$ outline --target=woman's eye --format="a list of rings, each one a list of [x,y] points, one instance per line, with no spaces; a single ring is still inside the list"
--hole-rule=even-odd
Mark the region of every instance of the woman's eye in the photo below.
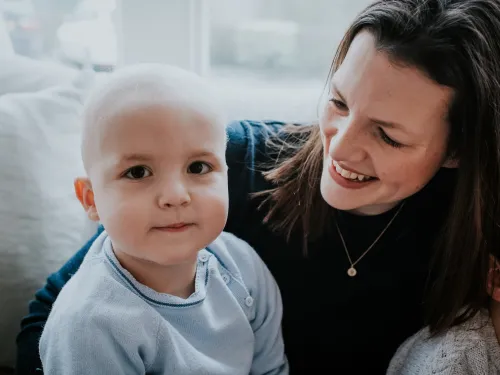
[[[380,137],[385,143],[394,148],[400,148],[404,145],[394,140],[387,135],[382,128],[379,128],[379,131]]]
[[[204,174],[208,173],[212,170],[211,166],[204,162],[197,161],[188,166],[188,173],[195,174]]]
[[[344,111],[348,109],[346,105],[341,101],[333,98],[329,100],[337,109]]]
[[[151,173],[149,169],[143,166],[135,166],[133,167],[128,169],[125,174],[124,176],[127,178],[134,180],[139,180],[151,176]]]

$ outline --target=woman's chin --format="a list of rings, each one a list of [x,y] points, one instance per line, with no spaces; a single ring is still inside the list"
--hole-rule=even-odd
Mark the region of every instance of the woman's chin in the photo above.
[[[321,185],[321,194],[326,203],[333,208],[343,211],[349,211],[357,209],[364,205],[357,199],[352,199],[357,197],[351,197],[351,194],[346,194],[337,187],[333,185],[331,181],[327,181],[325,182],[322,178]]]
[[[355,190],[346,189],[340,186],[333,181],[328,174],[322,176],[320,191],[323,198],[329,206],[341,211],[347,211],[355,214],[364,215],[377,215],[387,211],[394,207],[397,203],[380,204],[374,201],[369,199],[369,192],[363,189]]]

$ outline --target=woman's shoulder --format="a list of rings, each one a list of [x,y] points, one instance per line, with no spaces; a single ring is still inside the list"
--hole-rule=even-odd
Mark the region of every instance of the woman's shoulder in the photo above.
[[[268,140],[277,135],[286,123],[273,120],[256,121],[250,120],[239,120],[230,122],[227,126],[228,143],[226,155],[229,166],[237,167],[243,165],[250,166],[260,161],[264,161],[268,156],[267,149]]]
[[[228,142],[226,154],[228,169],[229,209],[226,231],[241,234],[241,229],[251,225],[261,225],[262,223],[259,215],[255,215],[260,201],[251,195],[274,188],[272,183],[266,179],[265,173],[277,160],[278,154],[275,147],[287,132],[282,131],[288,123],[273,120],[261,121],[244,120],[230,122],[227,127]]]
[[[303,125],[299,123],[289,123],[273,120],[254,121],[252,120],[241,120],[229,123],[227,127],[228,142],[226,154],[227,163],[229,168],[229,186],[231,190],[233,184],[241,185],[246,182],[250,192],[257,192],[270,188],[264,179],[259,179],[264,171],[269,169],[277,161],[278,157],[283,157],[280,146],[288,143],[290,135],[294,134],[294,143],[297,143],[297,137],[301,137],[300,132],[294,132],[289,130],[299,128]],[[306,137],[306,132],[303,132],[301,136]]]
[[[231,142],[233,136],[240,138],[251,137],[255,135],[259,136],[259,131],[263,135],[269,134],[269,132],[278,132],[286,123],[286,122],[275,120],[253,120],[246,119],[242,120],[234,120],[228,123],[227,126],[228,135]]]
[[[226,158],[228,166],[228,180],[230,197],[230,201],[234,202],[245,198],[251,193],[265,190],[269,188],[269,184],[265,179],[262,173],[265,165],[273,158],[268,148],[269,140],[276,136],[285,123],[277,121],[259,121],[243,120],[241,121],[234,121],[228,124],[227,129],[228,141],[226,153]]]

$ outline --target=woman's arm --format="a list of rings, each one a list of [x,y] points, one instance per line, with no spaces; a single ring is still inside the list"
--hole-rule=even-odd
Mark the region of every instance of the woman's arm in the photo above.
[[[21,331],[17,338],[17,356],[16,373],[19,375],[28,375],[41,373],[41,364],[38,347],[43,328],[47,319],[52,306],[62,288],[66,283],[79,268],[86,254],[94,241],[103,230],[101,225],[96,234],[57,272],[51,275],[47,280],[46,285],[35,294],[35,299],[30,302],[29,307],[28,314],[21,322]]]

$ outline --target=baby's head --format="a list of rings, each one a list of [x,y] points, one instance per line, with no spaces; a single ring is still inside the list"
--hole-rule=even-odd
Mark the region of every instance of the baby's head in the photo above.
[[[193,260],[199,250],[205,247],[219,235],[225,226],[228,206],[227,171],[225,158],[226,138],[224,119],[211,91],[200,77],[177,68],[163,65],[143,64],[119,70],[91,96],[84,111],[82,155],[87,177],[76,179],[75,186],[77,195],[91,219],[102,223],[111,238],[114,249],[130,256],[162,265],[171,265]]]

